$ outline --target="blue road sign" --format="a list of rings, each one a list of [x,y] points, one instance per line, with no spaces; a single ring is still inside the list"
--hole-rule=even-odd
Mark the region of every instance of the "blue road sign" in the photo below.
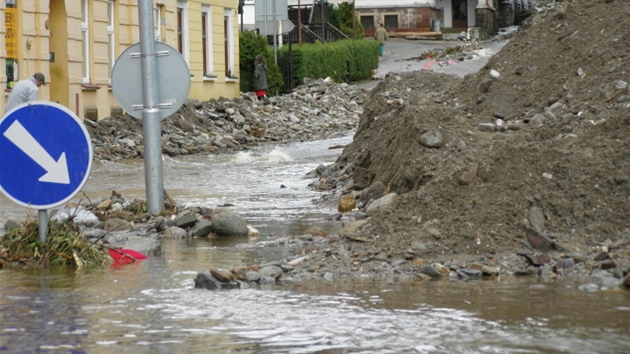
[[[56,103],[45,101],[34,101],[20,105],[7,113],[0,121],[0,190],[11,200],[20,205],[40,210],[48,209],[64,204],[79,192],[87,180],[91,168],[93,155],[90,137],[82,122],[72,111]]]

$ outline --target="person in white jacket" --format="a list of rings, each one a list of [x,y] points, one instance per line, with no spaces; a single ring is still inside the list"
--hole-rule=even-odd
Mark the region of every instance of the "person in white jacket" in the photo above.
[[[5,107],[5,114],[20,104],[38,99],[39,88],[41,85],[45,85],[45,76],[40,72],[33,74],[33,77],[21,80],[14,85],[8,97],[7,105]]]

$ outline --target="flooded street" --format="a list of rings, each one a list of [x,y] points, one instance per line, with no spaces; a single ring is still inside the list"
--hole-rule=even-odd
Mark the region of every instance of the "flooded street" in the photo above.
[[[239,247],[244,244],[259,241],[236,238],[215,240],[199,238],[186,240],[163,240],[161,255],[127,266],[76,270],[0,270],[0,351],[10,353],[54,352],[59,353],[409,353],[626,353],[630,351],[630,292],[617,289],[592,292],[582,291],[572,282],[541,283],[536,277],[508,277],[479,281],[432,281],[401,284],[382,283],[371,280],[298,282],[286,280],[276,285],[260,285],[238,290],[212,291],[194,288],[194,275],[214,267],[231,268],[291,257],[292,249],[277,247]],[[261,148],[232,155],[193,156],[164,160],[164,183],[169,195],[182,205],[215,207],[229,203],[261,232],[260,241],[296,235],[313,226],[321,226],[333,234],[341,226],[328,219],[337,212],[311,203],[321,194],[308,190],[306,174],[321,164],[333,163],[340,151],[328,147],[350,142],[350,136],[344,138]],[[108,196],[114,189],[128,200],[135,198],[145,199],[142,161],[96,163],[84,191],[90,199]],[[0,220],[23,217],[26,211],[13,205],[2,196]]]
[[[340,149],[327,149],[331,146],[350,143],[351,135],[343,138],[277,146],[269,145],[260,149],[230,154],[180,157],[176,159],[164,156],[163,161],[164,187],[169,195],[181,206],[202,206],[212,208],[229,204],[233,210],[243,214],[250,225],[258,229],[262,235],[284,236],[285,234],[294,235],[306,228],[319,224],[329,228],[331,223],[325,219],[334,215],[335,209],[326,210],[310,202],[322,195],[307,188],[307,183],[314,181],[306,179],[306,174],[314,170],[318,165],[333,163],[340,152]],[[112,191],[119,192],[126,200],[146,199],[143,160],[112,162],[95,162],[90,176],[82,192],[74,198],[74,202],[88,198],[92,200],[109,196]],[[12,203],[3,194],[0,198],[0,224],[4,224],[8,218],[22,219],[29,211]]]

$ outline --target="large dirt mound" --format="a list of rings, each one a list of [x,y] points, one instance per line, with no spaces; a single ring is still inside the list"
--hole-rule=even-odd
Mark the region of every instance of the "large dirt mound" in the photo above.
[[[532,18],[530,27],[522,31],[491,59],[483,70],[462,80],[425,71],[408,74],[391,74],[372,91],[353,142],[346,148],[335,165],[340,174],[352,174],[352,189],[357,191],[379,182],[400,196],[394,208],[377,213],[357,232],[374,241],[370,246],[388,254],[399,254],[411,247],[427,256],[440,256],[514,253],[526,244],[525,223],[550,236],[569,251],[630,236],[630,43],[630,1],[579,0]],[[437,147],[428,147],[421,136],[428,135],[444,139]]]

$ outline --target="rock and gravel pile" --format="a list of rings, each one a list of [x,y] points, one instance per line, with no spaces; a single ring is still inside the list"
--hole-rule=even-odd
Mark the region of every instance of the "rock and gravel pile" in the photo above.
[[[335,83],[329,79],[311,80],[300,86],[290,95],[272,97],[264,101],[258,101],[252,92],[242,93],[240,98],[231,100],[223,98],[204,102],[196,101],[188,101],[174,114],[162,121],[162,145],[163,153],[170,156],[233,151],[269,142],[289,142],[317,140],[339,136],[355,128],[361,114],[368,91],[353,85]],[[141,157],[143,150],[142,125],[140,120],[126,114],[121,117],[110,117],[97,122],[85,121],[93,142],[95,160],[117,160]]]
[[[314,256],[305,262],[322,274],[341,269],[350,269],[349,274],[381,276],[387,273],[466,276],[484,273],[480,267],[495,267],[502,274],[542,274],[548,279],[576,274],[595,274],[628,281],[630,266],[630,51],[629,1],[583,1],[551,6],[529,20],[529,27],[516,35],[480,72],[460,79],[426,71],[401,74],[391,73],[372,91],[353,140],[335,164],[320,169],[320,182],[313,187],[337,192],[335,200],[348,193],[357,198],[357,221],[344,229],[330,256]],[[384,195],[390,199],[375,210],[369,206]]]

